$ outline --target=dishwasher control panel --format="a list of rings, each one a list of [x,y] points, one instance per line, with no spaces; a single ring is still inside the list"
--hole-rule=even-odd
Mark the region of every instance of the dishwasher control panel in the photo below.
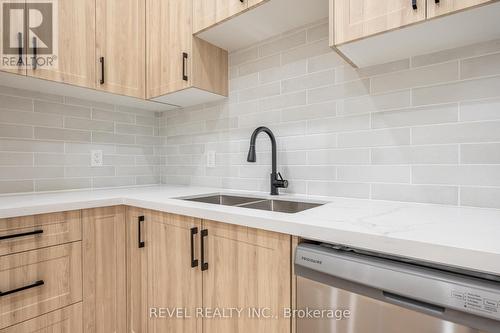
[[[450,296],[454,305],[460,307],[464,312],[468,312],[492,316],[498,318],[500,321],[500,294],[494,294],[486,291],[469,289],[470,288],[463,288],[457,287],[451,291],[451,295]]]

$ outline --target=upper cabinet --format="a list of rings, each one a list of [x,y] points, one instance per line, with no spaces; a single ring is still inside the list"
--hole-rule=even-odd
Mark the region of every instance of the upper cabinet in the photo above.
[[[243,11],[248,8],[248,0],[193,0],[193,32],[197,32],[206,28],[218,22],[220,22],[230,17]]]
[[[96,57],[95,61],[97,69],[96,73],[98,89],[114,93],[141,98],[145,97],[145,36],[146,0],[97,0],[96,7]]]
[[[425,54],[500,38],[500,26],[497,21],[500,16],[500,2],[488,0],[384,0],[380,1],[370,0],[330,0],[330,45],[355,67],[365,67]]]
[[[95,55],[95,0],[67,0],[58,2],[54,9],[57,19],[57,26],[53,34],[34,34],[31,29],[27,29],[26,46],[28,62],[27,75],[38,78],[91,88],[95,88],[95,67],[94,63]],[[55,58],[51,58],[49,53],[52,46]],[[52,42],[45,40],[53,38]],[[34,56],[38,61],[32,61]],[[29,10],[30,4],[27,4]]]
[[[235,51],[289,31],[328,17],[328,0],[316,0],[312,1],[296,0],[193,0],[193,31],[196,36],[212,44],[229,51]]]
[[[197,38],[193,37],[192,31],[193,13],[193,5],[192,0],[147,0],[147,7],[148,17],[146,30],[147,60],[147,98],[160,102],[181,106],[188,106],[219,99],[228,95],[228,56],[226,51]]]
[[[491,0],[427,0],[427,17],[431,18],[451,13],[486,3],[491,2]]]
[[[331,18],[335,23],[335,44],[341,44],[390,30],[403,27],[407,25],[425,20],[426,16],[426,0],[417,0],[413,3],[408,0],[363,1],[357,0],[330,0],[333,5],[333,14]]]

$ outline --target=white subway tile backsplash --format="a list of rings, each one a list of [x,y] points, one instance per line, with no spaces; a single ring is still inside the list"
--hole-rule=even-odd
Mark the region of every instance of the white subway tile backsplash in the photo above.
[[[382,128],[399,127],[434,124],[458,122],[458,104],[452,104],[450,105],[443,105],[428,107],[420,107],[408,109],[387,111],[386,112],[372,113],[372,128]]]
[[[500,209],[500,188],[486,187],[462,187],[460,194],[460,201],[461,205],[465,206],[469,206],[491,208],[495,208]]]
[[[307,122],[307,133],[312,134],[327,133],[342,132],[359,130],[368,129],[370,126],[370,115],[359,115],[357,116],[352,116],[329,118],[315,119]]]
[[[412,136],[413,144],[454,143],[494,142],[496,141],[500,141],[500,121],[490,121],[486,122],[476,122],[436,125],[417,127],[412,129]]]
[[[34,138],[41,140],[58,140],[62,141],[85,142],[91,142],[91,132],[89,131],[74,130],[43,127],[34,127]]]
[[[162,156],[167,150],[155,149],[163,144],[164,138],[159,136],[160,115],[154,112],[87,100],[40,93],[0,86],[0,152],[0,193],[15,193],[81,189],[133,185],[156,184],[161,182],[160,167]],[[90,167],[90,153],[93,149],[103,151],[104,167]],[[120,176],[125,170],[131,170],[127,176]]]
[[[83,107],[79,106],[48,102],[36,100],[34,100],[34,111],[44,113],[56,114],[73,117],[84,118],[91,119],[91,109],[88,107]]]
[[[6,152],[0,152],[0,166],[32,166],[33,164],[33,154],[29,153]]]
[[[259,47],[259,56],[263,57],[274,54],[305,44],[306,40],[306,31],[298,31],[300,32],[285,37],[274,40],[264,44]]]
[[[343,181],[351,182],[374,183],[410,183],[410,166],[375,166],[377,165],[361,166],[338,166],[338,180]]]
[[[339,133],[338,141],[339,143],[339,147],[365,147],[388,146],[395,146],[410,145],[410,128],[399,128],[397,129],[388,129],[364,131],[359,132]]]
[[[464,102],[460,104],[460,120],[463,121],[488,120],[500,119],[500,99],[493,99],[491,100],[468,102]]]
[[[412,169],[412,179],[415,184],[442,184],[453,185],[476,186],[500,186],[500,165],[461,165],[457,166],[414,166]]]
[[[398,72],[377,76],[372,78],[372,86],[371,84],[372,93],[380,93],[395,90],[431,85],[439,83],[458,80],[459,76],[459,65],[458,61],[429,66],[425,67],[415,68],[405,71]]]
[[[33,138],[33,128],[30,126],[13,125],[7,124],[0,124],[0,137],[7,138],[25,138],[29,139]]]
[[[411,95],[410,90],[400,91],[377,95],[368,95],[337,101],[338,113],[340,115],[356,114],[395,109],[405,108],[410,106]]]
[[[290,187],[281,192],[429,203],[500,208],[500,40],[423,55],[365,68],[354,69],[328,46],[328,23],[323,20],[230,54],[230,97],[222,101],[159,113],[123,106],[4,87],[0,88],[0,193],[7,193],[125,186],[163,183],[213,186],[238,190],[268,191],[271,159],[269,138],[263,133],[257,140],[257,162],[246,162],[250,136],[257,126],[267,126],[273,130],[278,143],[278,169],[290,183]],[[91,150],[103,150],[104,167],[90,167]],[[207,168],[207,151],[216,151],[216,168]]]
[[[298,91],[303,91],[307,89],[310,89],[327,85],[330,85],[334,83],[335,75],[335,70],[326,70],[328,71],[317,72],[282,81],[282,93],[288,93]]]
[[[461,81],[453,83],[437,85],[437,86],[417,88],[413,90],[413,104],[417,106],[422,105],[446,103],[479,99],[498,97],[498,92],[500,89],[500,76],[485,78]]]
[[[308,195],[329,196],[334,196],[367,199],[369,198],[370,190],[370,185],[366,183],[333,182],[327,182],[311,181],[308,185]]]
[[[500,53],[495,53],[497,54],[492,54],[473,58],[465,59],[461,61],[461,67],[460,71],[462,79],[474,78],[483,76],[500,75]]]
[[[346,98],[369,94],[370,81],[367,79],[363,79],[365,80],[352,81],[345,83],[314,89],[308,91],[308,102],[313,103],[325,102],[326,101],[344,99]]]
[[[294,62],[278,67],[276,67],[259,72],[259,80],[260,84],[264,84],[272,82],[286,79],[299,76],[306,74],[307,63],[306,60],[299,60],[301,61]]]
[[[388,184],[373,184],[371,192],[372,198],[378,200],[384,200],[410,202],[427,203],[437,204],[456,205],[458,204],[458,186],[445,186],[423,185]]]
[[[459,149],[458,145],[429,145],[427,146],[407,146],[393,147],[373,148],[371,151],[371,163],[377,165],[403,165],[438,164],[458,164]]]
[[[314,150],[307,152],[308,164],[313,165],[342,165],[346,164],[348,165],[365,164],[365,165],[370,163],[370,150],[365,148],[359,149],[341,149],[319,150]]]
[[[27,112],[24,112],[16,110],[12,110],[0,109],[0,123],[5,123],[18,124],[38,126],[55,127],[63,127],[63,117],[58,115],[35,113],[31,111]]]
[[[461,144],[461,151],[460,155],[462,164],[500,164],[500,143],[488,143],[484,144]]]

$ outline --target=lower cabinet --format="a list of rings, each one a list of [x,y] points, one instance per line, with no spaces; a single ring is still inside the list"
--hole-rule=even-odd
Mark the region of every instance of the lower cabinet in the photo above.
[[[82,297],[82,269],[81,260],[82,256],[81,241],[49,247],[0,257],[0,332],[5,328],[61,308],[81,301]]]
[[[129,208],[127,225],[128,297],[128,332],[195,333],[207,332],[220,333],[282,333],[291,331],[291,320],[282,316],[284,308],[291,307],[291,236],[171,214]]]
[[[189,318],[180,313],[176,313],[167,318],[165,311],[173,311],[177,309],[194,309],[201,306],[202,295],[201,272],[191,265],[191,230],[200,229],[200,220],[194,218],[164,213],[148,211],[144,212],[133,209],[129,215],[127,245],[128,243],[129,293],[129,332],[146,332],[169,333],[190,332],[194,333],[201,332],[202,327],[201,319],[193,317]]]
[[[291,236],[240,226],[204,220],[203,225],[203,232],[206,236],[204,243],[205,258],[207,266],[203,273],[203,307],[207,309],[229,309],[236,308],[242,311],[240,315],[233,314],[228,318],[221,318],[217,317],[205,320],[203,326],[204,333],[255,333],[289,333],[291,329],[291,320],[283,315],[284,308],[291,308]]]
[[[99,333],[126,332],[126,326],[126,229],[125,208],[121,206],[92,209],[83,211],[82,215],[83,235],[83,333]]]
[[[46,314],[10,327],[0,331],[0,333],[57,333],[82,333],[82,304],[81,302]]]

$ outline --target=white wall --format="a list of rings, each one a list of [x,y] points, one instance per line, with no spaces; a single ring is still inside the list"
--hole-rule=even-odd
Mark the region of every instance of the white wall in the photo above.
[[[230,55],[230,98],[218,103],[163,113],[159,132],[166,137],[162,153],[167,160],[162,172],[163,183],[217,186],[234,189],[269,191],[270,142],[263,134],[257,148],[257,164],[246,163],[246,156],[250,135],[257,126],[265,125],[273,130],[279,141],[278,169],[291,183],[289,192],[307,194],[424,202],[457,205],[468,205],[500,208],[500,40],[408,59],[370,68],[354,70],[328,47],[326,21],[289,33]],[[206,152],[217,151],[217,168],[206,168]]]

